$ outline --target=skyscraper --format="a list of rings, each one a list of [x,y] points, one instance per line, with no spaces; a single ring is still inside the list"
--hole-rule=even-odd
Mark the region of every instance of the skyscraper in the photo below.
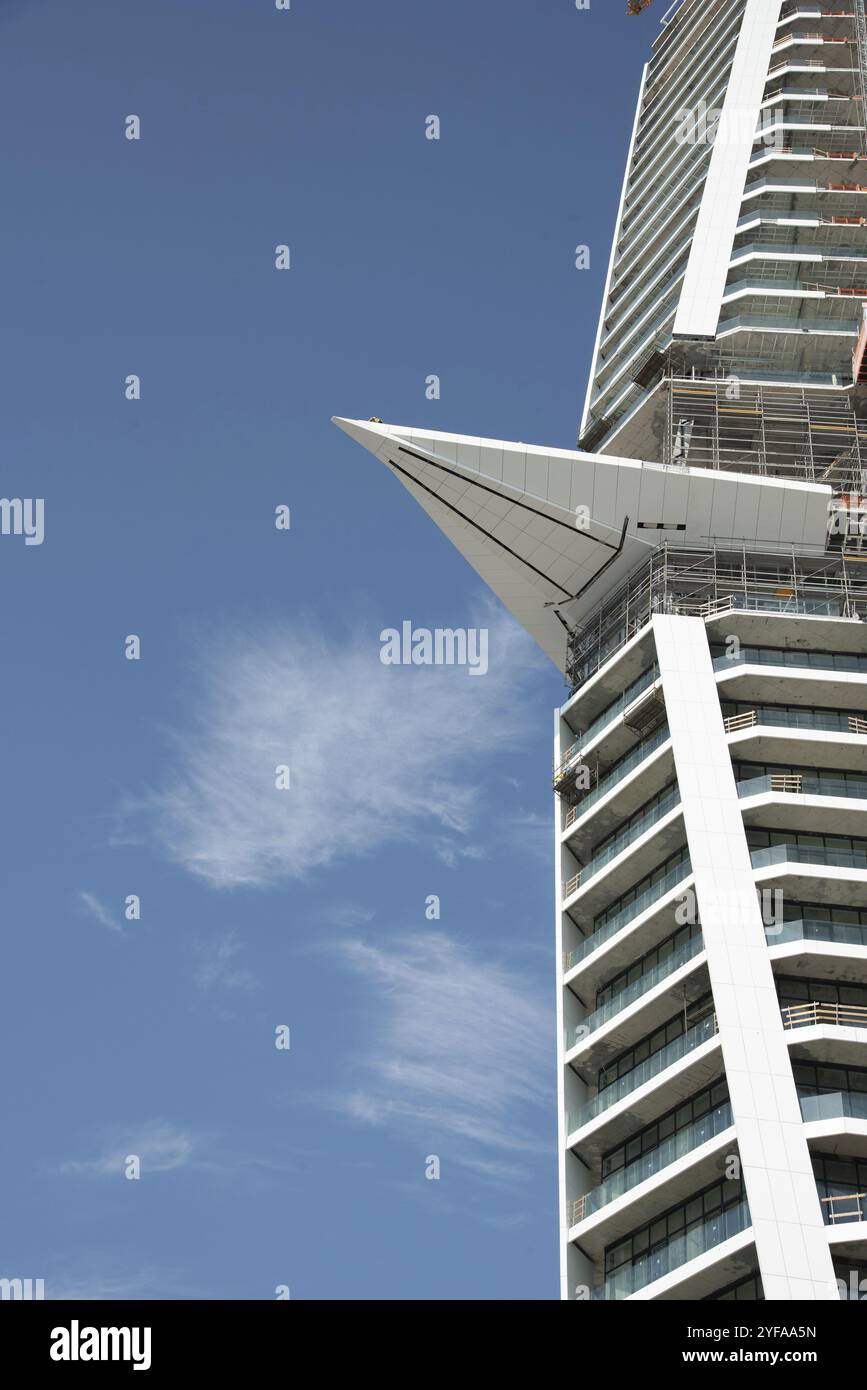
[[[642,83],[577,452],[338,419],[338,424],[385,462],[563,672],[572,693],[556,714],[554,763],[562,1298],[834,1300],[856,1296],[867,1271],[867,594],[863,299],[867,299],[867,33],[861,0],[832,11],[781,0],[685,0],[667,10]]]

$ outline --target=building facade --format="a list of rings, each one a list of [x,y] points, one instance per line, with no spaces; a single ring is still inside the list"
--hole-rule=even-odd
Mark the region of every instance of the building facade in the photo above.
[[[867,1296],[867,552],[862,304],[867,287],[867,146],[863,121],[867,46],[862,0],[833,11],[782,0],[685,0],[668,11],[643,78],[578,450],[569,451],[350,420],[336,422],[388,466],[564,673],[571,694],[556,714],[554,759],[561,1285],[563,1299],[834,1300]]]

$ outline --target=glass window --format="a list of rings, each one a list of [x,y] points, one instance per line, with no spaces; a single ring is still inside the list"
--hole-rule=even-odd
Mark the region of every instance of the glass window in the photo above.
[[[742,1182],[723,1179],[636,1230],[625,1240],[619,1241],[605,1252],[604,1264],[606,1277],[631,1265],[633,1289],[639,1287],[689,1259],[693,1258],[745,1226],[749,1219]]]

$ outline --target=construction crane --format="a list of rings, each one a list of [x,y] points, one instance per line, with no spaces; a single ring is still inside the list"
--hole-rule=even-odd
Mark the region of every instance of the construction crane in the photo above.
[[[652,0],[628,0],[627,9],[627,14],[631,16],[636,16],[643,12],[652,2]]]

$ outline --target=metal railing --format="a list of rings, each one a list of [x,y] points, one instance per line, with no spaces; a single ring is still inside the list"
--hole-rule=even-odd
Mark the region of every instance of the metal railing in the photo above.
[[[821,1198],[824,1220],[826,1224],[834,1225],[848,1222],[867,1220],[867,1193],[842,1194]]]
[[[769,792],[782,794],[813,795],[867,799],[867,775],[859,781],[856,774],[852,777],[840,777],[792,773],[788,774],[772,774],[737,782],[739,798],[747,798]]]
[[[820,32],[808,32],[791,32],[785,35],[775,43],[771,51],[773,53],[782,48],[795,43],[823,44],[828,43],[852,46],[853,40],[844,36],[833,36],[824,34]]]
[[[753,728],[759,725],[796,729],[811,728],[828,732],[841,732],[867,736],[867,718],[844,713],[815,710],[808,708],[793,710],[771,706],[760,706],[755,709],[724,718],[725,733],[729,734]]]
[[[846,615],[841,613],[839,599],[819,599],[797,598],[792,591],[787,597],[758,595],[752,596],[733,593],[701,604],[681,603],[677,605],[677,613],[707,619],[731,612],[779,613],[784,615],[841,617]]]
[[[799,69],[804,68],[813,68],[826,70],[826,63],[822,60],[797,58],[793,56],[789,58],[783,63],[774,67],[769,69],[768,74],[769,78],[785,72],[794,65]]]
[[[800,774],[771,774],[769,779],[771,791],[787,794],[802,794],[804,779]]]
[[[581,870],[569,879],[564,881],[562,885],[562,892],[564,901],[569,898],[572,894],[578,890],[581,882]]]
[[[727,734],[739,731],[745,729],[755,727],[758,722],[758,717],[756,711],[751,712],[736,716],[731,716],[724,719],[724,729]]]
[[[867,1006],[829,1002],[814,1001],[795,1005],[782,1006],[781,1011],[784,1027],[788,1029],[810,1026],[828,1025],[838,1027],[867,1027]]]

